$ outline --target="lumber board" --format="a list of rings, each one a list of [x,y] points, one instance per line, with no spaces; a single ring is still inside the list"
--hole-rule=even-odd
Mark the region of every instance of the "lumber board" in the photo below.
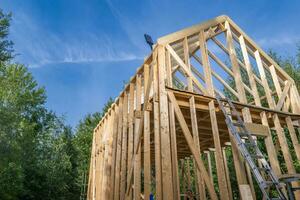
[[[144,173],[144,198],[146,199],[150,198],[151,188],[151,157],[150,138],[150,112],[146,110],[145,109],[144,116],[144,135],[143,133],[144,139],[144,167],[143,165]],[[144,97],[146,92],[149,78],[149,65],[145,65],[144,68]]]
[[[117,143],[116,162],[115,169],[115,173],[114,192],[113,199],[115,200],[119,200],[120,198],[120,181],[121,163],[122,144],[122,135],[123,115],[123,98],[122,96],[119,100],[119,114],[118,127],[118,131],[117,136],[118,134]]]
[[[257,136],[266,137],[270,136],[269,129],[269,127],[264,125],[255,123],[247,122],[246,121],[245,126],[249,132],[251,132],[252,135]]]
[[[139,117],[135,117],[134,138],[134,145],[138,145],[140,146],[138,151],[136,154],[134,162],[134,198],[132,199],[138,200],[140,199],[141,191],[141,143],[137,144],[138,142],[139,137],[138,132],[140,122],[140,118]],[[136,78],[135,103],[136,111],[139,112],[141,111],[141,95],[142,89],[141,84],[141,76],[138,74]]]
[[[120,196],[121,198],[125,197],[126,176],[127,162],[127,131],[128,107],[128,96],[125,92],[124,94],[123,103],[123,118],[122,123],[123,121],[122,128],[122,148],[121,165],[121,169],[120,192]]]
[[[158,67],[159,97],[160,126],[161,148],[162,181],[163,182],[162,186],[163,190],[163,199],[165,200],[169,199],[173,199],[174,194],[173,190],[172,173],[172,165],[170,165],[171,161],[171,151],[169,131],[169,125],[168,106],[168,102],[167,95],[165,87],[166,86],[165,79],[166,70],[165,65],[165,50],[163,46],[158,46]]]

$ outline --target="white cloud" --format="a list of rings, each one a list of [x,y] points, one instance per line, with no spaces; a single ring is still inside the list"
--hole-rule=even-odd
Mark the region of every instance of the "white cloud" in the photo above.
[[[88,32],[84,33],[84,40],[82,36],[67,37],[63,35],[59,35],[48,30],[44,30],[32,19],[23,13],[20,12],[15,15],[11,29],[11,33],[12,39],[15,43],[16,52],[21,54],[15,58],[18,61],[26,64],[30,67],[40,67],[47,64],[64,63],[84,63],[89,62],[122,61],[128,60],[143,59],[143,56],[134,54],[134,53],[115,48],[111,38],[105,34],[97,35]]]

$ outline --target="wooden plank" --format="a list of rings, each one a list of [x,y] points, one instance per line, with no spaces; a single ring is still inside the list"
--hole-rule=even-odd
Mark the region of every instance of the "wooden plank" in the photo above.
[[[104,154],[103,172],[102,191],[101,199],[110,199],[111,193],[110,182],[111,178],[112,158],[112,150],[113,136],[116,126],[113,126],[117,123],[116,116],[116,107],[115,109],[111,111],[111,115],[109,121],[106,132],[103,139],[105,149]]]
[[[163,199],[162,192],[162,179],[161,160],[161,147],[160,126],[159,112],[158,93],[158,68],[157,61],[153,66],[153,91],[154,95],[153,108],[154,134],[154,138],[155,158],[155,191],[157,199]]]
[[[226,16],[218,16],[218,17],[205,22],[182,30],[168,35],[160,38],[157,41],[158,44],[165,44],[173,42],[182,38],[188,35],[191,35],[196,33],[200,31],[223,22],[225,20]]]
[[[274,102],[272,98],[270,89],[268,85],[267,79],[262,63],[260,55],[258,51],[256,51],[254,52],[257,65],[262,81],[266,96],[268,103],[270,108],[273,109],[275,108],[275,106]]]
[[[201,31],[199,34],[199,43],[201,54],[203,66],[203,68],[205,79],[206,87],[207,91],[210,96],[215,96],[214,93],[214,88],[211,75],[211,68],[209,62],[209,58],[208,58],[206,42],[205,37],[204,31]]]
[[[241,192],[242,193],[241,198],[243,200],[253,200],[253,198],[251,190],[249,185],[239,185],[239,189]]]
[[[162,177],[163,199],[173,199],[173,195],[174,195],[173,191],[172,174],[172,165],[170,165],[171,161],[170,135],[169,134],[169,124],[168,107],[168,103],[167,94],[165,88],[165,78],[166,74],[165,57],[165,51],[163,46],[158,46],[158,65],[159,97],[160,122],[160,126],[161,148],[161,153]]]
[[[245,66],[249,79],[250,84],[253,94],[254,100],[256,105],[261,106],[261,104],[259,100],[259,96],[256,83],[254,76],[254,74],[252,70],[252,67],[250,62],[249,57],[246,46],[244,39],[245,38],[241,35],[239,38],[239,42],[240,44],[243,57],[244,63],[245,61]]]
[[[260,124],[245,122],[245,126],[250,133],[255,136],[259,136],[266,137],[270,136],[269,129],[269,127],[264,125]]]
[[[176,101],[174,94],[170,92],[168,92],[168,95],[169,99],[173,105],[174,106],[175,114],[181,127],[183,133],[188,144],[189,148],[193,155],[196,161],[197,165],[197,167],[200,171],[203,176],[204,181],[208,189],[209,194],[212,200],[213,199],[217,199],[217,196],[212,183],[208,174],[206,170],[203,162],[200,157],[200,156],[197,151],[192,137],[188,127],[186,123],[183,115]]]
[[[141,191],[141,147],[137,148],[139,149],[135,157],[134,170],[134,199],[138,200],[140,199]],[[141,75],[137,74],[136,81],[136,94],[135,92],[136,111],[139,112],[141,111],[141,96],[142,98],[141,91]],[[134,145],[141,145],[141,143],[138,144],[138,136],[139,138],[138,132],[140,121],[140,119],[138,115],[136,118],[135,116],[135,124],[134,131],[135,129],[134,138]]]
[[[154,133],[155,159],[155,190],[157,199],[162,199],[162,192],[161,167],[161,147],[159,125],[159,104],[156,102],[152,103],[155,105],[153,106],[154,112]]]
[[[134,142],[134,101],[135,87],[135,83],[131,82],[129,85],[129,95],[128,99],[129,103],[128,111],[129,109],[128,120],[128,141],[127,154],[128,152],[127,159],[127,176],[130,172],[130,169],[132,160],[133,160]],[[131,184],[127,183],[129,182],[127,181],[126,187],[130,189],[129,198],[130,199],[132,199],[132,195]]]
[[[150,198],[151,188],[151,160],[150,137],[150,112],[146,110],[144,113],[144,197],[145,199],[149,199]],[[149,76],[149,65],[145,65],[144,68],[144,97],[146,92]]]
[[[171,103],[169,103],[169,107],[170,127],[170,141],[171,145],[172,163],[172,167],[173,183],[174,199],[180,199],[180,186],[178,170],[178,165],[177,148],[176,131],[175,120],[174,109]],[[169,51],[166,51],[166,66],[167,72],[166,76],[167,80],[167,85],[170,87],[174,86],[173,85],[173,79],[171,65],[171,57]]]
[[[129,173],[128,171],[130,168],[130,161],[132,160],[133,150],[134,136],[133,132],[134,126],[134,99],[135,89],[135,85],[134,83],[130,83],[129,92],[129,97],[128,102],[129,100],[129,105],[128,126],[128,147],[127,154],[128,152],[127,161],[127,173]]]
[[[183,42],[184,54],[184,62],[187,67],[187,70],[189,70],[189,73],[192,74],[190,63],[189,54],[189,50],[187,38],[185,37]],[[193,82],[191,77],[189,76],[187,77],[188,89],[189,91],[193,92]]]
[[[96,183],[96,199],[101,199],[101,195],[103,192],[102,188],[103,184],[102,183],[103,179],[103,175],[104,169],[103,171],[104,153],[104,149],[105,151],[104,145],[102,141],[103,137],[103,133],[104,133],[107,126],[108,120],[107,118],[106,118],[102,126],[100,126],[99,134],[99,151],[98,162],[98,166],[96,169],[96,173],[98,170],[98,174],[95,175],[98,177],[98,181]]]
[[[117,143],[117,147],[115,171],[115,177],[114,196],[113,194],[114,200],[119,200],[120,198],[120,177],[121,171],[120,169],[121,165],[121,161],[122,139],[122,135],[123,113],[123,97],[120,97],[119,100],[119,114],[118,127],[118,131],[117,136],[118,134]]]
[[[125,195],[126,176],[127,160],[127,137],[128,119],[128,97],[127,93],[124,93],[123,104],[123,120],[122,131],[122,147],[121,166],[121,170],[120,193],[120,197],[124,197]]]
[[[145,199],[149,199],[150,198],[151,190],[151,161],[150,154],[151,156],[150,139],[150,113],[149,111],[145,111],[144,116],[145,116],[144,119],[144,195]]]
[[[113,135],[112,144],[113,142],[112,149],[112,157],[111,166],[111,170],[110,175],[111,173],[111,179],[109,185],[110,183],[110,191],[115,191],[115,183],[116,169],[115,165],[116,166],[117,149],[118,135],[118,123],[120,114],[119,110],[119,106],[117,106],[115,110],[116,113],[114,122],[113,127]],[[109,199],[113,200],[114,198],[114,192],[110,192],[110,196]]]

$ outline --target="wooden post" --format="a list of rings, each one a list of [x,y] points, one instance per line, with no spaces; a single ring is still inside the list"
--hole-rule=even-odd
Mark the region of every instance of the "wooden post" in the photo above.
[[[144,115],[144,196],[145,200],[150,198],[151,188],[151,161],[150,136],[150,112],[147,110],[145,110]],[[144,65],[144,96],[145,96],[147,85],[149,78],[149,65]],[[144,101],[144,106],[146,106],[145,103]]]
[[[111,176],[109,184],[109,188],[110,188],[108,192],[110,196],[109,199],[113,200],[114,198],[115,185],[116,167],[115,168],[116,164],[117,147],[118,135],[118,123],[120,114],[119,112],[119,108],[120,107],[116,106],[117,107],[115,111],[116,112],[115,117],[114,123],[113,126],[113,132],[112,143],[112,147],[111,149],[112,153],[111,158],[112,156],[111,165],[111,170],[110,174]]]
[[[161,170],[161,142],[160,133],[159,126],[160,128],[159,113],[158,93],[158,68],[157,61],[153,66],[153,91],[154,100],[153,104],[154,128],[154,132],[155,160],[155,186],[156,198],[160,200],[161,198],[162,200],[162,180],[161,175],[162,177]],[[156,60],[156,56],[154,59]]]
[[[134,132],[135,132],[134,136],[134,146],[139,145],[138,151],[135,157],[134,170],[134,199],[138,200],[140,199],[141,191],[141,143],[138,144],[139,135],[138,134],[139,127],[138,127],[140,123],[140,116],[139,115],[141,111],[141,86],[141,75],[137,74],[136,79],[136,91],[135,95],[136,109],[135,123]]]
[[[130,83],[129,86],[129,97],[128,99],[129,103],[128,126],[128,147],[127,154],[128,152],[127,159],[127,176],[128,176],[130,172],[131,164],[133,156],[134,146],[134,99],[135,87],[135,83]],[[126,187],[129,188],[129,192],[128,197],[130,199],[132,199],[132,186],[128,181]]]
[[[127,130],[128,124],[127,126],[128,108],[128,96],[126,92],[124,93],[123,106],[123,113],[122,138],[122,147],[121,166],[121,173],[120,192],[120,198],[121,198],[125,197],[126,183],[126,178],[127,154]]]
[[[117,136],[118,134],[117,145],[116,162],[115,169],[116,175],[115,173],[114,196],[114,200],[119,200],[120,198],[120,184],[121,162],[122,144],[122,135],[123,115],[123,97],[120,97],[119,100],[119,114],[118,127],[118,131]]]
[[[167,94],[165,88],[166,84],[165,83],[166,74],[165,55],[165,50],[163,46],[158,46],[158,63],[159,97],[160,120],[160,129],[161,145],[162,175],[163,199],[165,200],[169,199],[173,199],[174,193],[173,193],[172,170],[171,160],[170,141],[169,123],[168,108],[168,103]]]
[[[178,172],[178,166],[177,147],[176,133],[175,120],[174,109],[171,103],[169,103],[169,108],[170,128],[170,139],[171,145],[172,163],[172,167],[173,183],[174,199],[180,199],[180,184]],[[167,86],[172,88],[173,84],[172,74],[171,57],[169,51],[166,51],[166,72]]]

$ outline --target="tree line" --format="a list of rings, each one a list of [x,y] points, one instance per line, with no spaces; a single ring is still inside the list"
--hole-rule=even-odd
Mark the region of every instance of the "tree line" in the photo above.
[[[14,62],[15,53],[13,47],[13,42],[8,39],[9,30],[12,14],[0,10],[0,199],[8,200],[19,199],[79,199],[84,174],[88,167],[90,154],[93,129],[102,117],[112,102],[110,98],[101,112],[97,112],[93,114],[89,114],[80,121],[74,130],[64,122],[63,118],[57,115],[52,111],[46,108],[45,104],[47,98],[45,88],[39,86],[33,76],[23,64]]]

